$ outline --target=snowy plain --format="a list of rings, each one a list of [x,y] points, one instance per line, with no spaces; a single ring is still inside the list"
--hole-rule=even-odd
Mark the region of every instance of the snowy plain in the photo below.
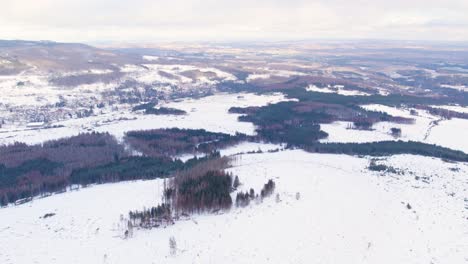
[[[437,159],[407,155],[398,155],[377,162],[394,166],[405,173],[384,175],[366,170],[370,159],[339,155],[310,154],[299,150],[288,150],[275,153],[250,154],[237,156],[230,171],[239,176],[242,190],[253,188],[258,191],[268,179],[275,179],[280,200],[271,197],[243,208],[234,208],[230,211],[214,215],[196,215],[165,228],[148,230],[135,230],[132,238],[123,239],[123,226],[119,215],[126,215],[128,211],[152,206],[159,201],[162,189],[162,180],[128,182],[100,185],[41,199],[19,206],[0,209],[0,261],[6,264],[53,263],[130,263],[137,260],[141,263],[432,263],[466,263],[468,248],[466,217],[468,165],[447,163]],[[174,237],[177,242],[177,255],[171,256],[169,252],[169,237]],[[51,218],[40,218],[47,213],[56,213]],[[296,193],[300,193],[300,199],[296,199]]]
[[[228,109],[234,106],[244,107],[253,106],[263,106],[268,104],[287,100],[283,95],[278,93],[266,95],[258,95],[250,93],[239,93],[235,94],[218,94],[198,99],[184,99],[177,102],[171,102],[163,103],[159,106],[171,107],[186,111],[187,115],[178,116],[162,115],[144,115],[140,113],[135,113],[128,109],[85,118],[67,120],[54,123],[52,124],[61,127],[42,129],[33,129],[25,127],[14,127],[0,128],[0,144],[10,144],[16,141],[31,144],[37,144],[49,140],[72,136],[82,133],[94,131],[99,132],[108,132],[120,139],[124,136],[125,132],[132,130],[140,130],[162,128],[170,128],[174,127],[196,129],[204,129],[214,132],[221,132],[231,134],[238,132],[251,135],[255,133],[255,128],[253,124],[237,121],[239,114],[229,114]]]
[[[322,124],[321,129],[329,134],[329,137],[320,141],[325,142],[355,142],[359,143],[389,140],[418,141],[437,145],[463,151],[468,153],[468,140],[464,140],[468,129],[468,120],[455,118],[449,120],[441,119],[424,111],[417,111],[417,115],[410,115],[410,109],[392,107],[386,106],[385,105],[362,105],[361,107],[367,110],[384,112],[394,116],[412,118],[416,121],[412,124],[399,124],[388,122],[380,122],[373,125],[372,130],[358,130],[348,129],[350,123],[346,122],[334,122],[330,124]],[[390,133],[390,129],[394,127],[401,129],[402,133],[400,137],[396,138]],[[456,109],[461,113],[460,108],[468,111],[468,108],[460,107]]]

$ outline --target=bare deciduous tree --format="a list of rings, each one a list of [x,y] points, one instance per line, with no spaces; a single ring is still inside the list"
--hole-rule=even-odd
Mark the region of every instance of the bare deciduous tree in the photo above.
[[[175,256],[177,252],[177,244],[175,239],[172,235],[172,237],[170,237],[169,242],[170,254],[171,256]]]

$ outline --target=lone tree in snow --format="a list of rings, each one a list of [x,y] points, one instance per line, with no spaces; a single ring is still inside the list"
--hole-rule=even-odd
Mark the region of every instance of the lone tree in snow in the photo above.
[[[393,127],[390,130],[390,131],[392,135],[392,136],[396,137],[400,137],[402,133],[402,132],[401,128],[397,128]]]
[[[236,176],[233,183],[233,188],[236,189],[240,186],[240,182],[238,176]]]
[[[170,237],[169,242],[170,254],[171,256],[175,256],[177,252],[177,245],[176,241],[174,237]]]

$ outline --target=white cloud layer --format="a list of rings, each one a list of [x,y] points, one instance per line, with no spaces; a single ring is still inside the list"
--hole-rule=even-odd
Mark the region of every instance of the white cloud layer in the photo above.
[[[0,4],[0,39],[47,39],[63,41],[99,41],[103,40],[126,41],[207,40],[211,41],[250,40],[278,40],[335,38],[341,39],[352,38],[399,39],[456,40],[468,41],[468,0],[288,0],[107,0],[3,0]]]

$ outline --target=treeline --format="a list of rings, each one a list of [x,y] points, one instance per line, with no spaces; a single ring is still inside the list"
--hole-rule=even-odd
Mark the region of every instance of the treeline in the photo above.
[[[368,111],[356,105],[348,104],[343,105],[311,101],[304,101],[296,102],[292,101],[290,102],[282,102],[261,107],[241,108],[236,107],[229,110],[232,113],[240,113],[245,114],[239,117],[239,121],[251,122],[256,125],[258,134],[266,140],[274,142],[286,142],[295,146],[310,145],[322,138],[326,138],[328,134],[320,129],[320,124],[329,123],[336,121],[345,121],[354,123],[356,128],[365,129],[370,129],[374,123],[385,121],[399,123],[413,123],[413,119],[392,116],[382,112]]]
[[[227,209],[231,208],[232,204],[231,192],[234,191],[232,174],[226,172],[223,170],[229,166],[230,159],[226,157],[219,157],[211,159],[206,159],[189,168],[177,172],[168,181],[168,185],[164,184],[164,188],[162,196],[163,203],[155,207],[138,211],[129,211],[129,217],[128,228],[125,232],[125,237],[132,233],[132,227],[151,228],[171,224],[181,216],[203,212],[210,212]]]
[[[446,109],[430,107],[431,106],[424,106],[418,105],[420,106],[415,106],[415,108],[425,110],[429,112],[429,113],[433,115],[440,116],[446,119],[457,118],[464,119],[468,119],[468,113],[466,113],[458,112]]]
[[[128,237],[131,232],[131,228],[135,227],[148,228],[158,227],[162,225],[174,224],[171,206],[168,204],[162,204],[155,207],[152,207],[148,209],[144,209],[141,211],[137,211],[137,210],[129,212],[129,217],[128,228],[125,232],[125,236]]]
[[[433,98],[409,97],[397,95],[381,96],[345,96],[334,94],[309,92],[304,89],[291,89],[286,91],[289,97],[299,99],[296,101],[282,102],[261,107],[237,108],[231,108],[229,112],[244,114],[239,117],[239,121],[251,122],[256,125],[260,139],[277,143],[287,143],[289,147],[299,147],[311,152],[377,156],[381,155],[410,154],[428,156],[457,161],[467,161],[468,157],[465,153],[447,148],[418,142],[389,141],[366,143],[320,143],[319,140],[328,136],[326,132],[320,130],[320,124],[328,123],[336,121],[346,121],[352,123],[356,129],[371,129],[374,123],[384,121],[398,123],[413,123],[414,119],[394,116],[382,112],[368,111],[360,107],[361,104],[380,103],[387,105],[414,104],[434,104],[444,102]],[[443,115],[444,110],[436,110],[424,105],[425,110],[437,111],[438,115]],[[401,135],[401,130],[392,129],[392,135]],[[451,115],[456,114],[445,111]]]
[[[150,115],[148,114],[155,115],[184,115],[188,113],[186,111],[174,108],[164,107],[160,107],[158,108],[149,108],[144,111],[145,114]]]
[[[468,162],[468,154],[461,151],[451,149],[431,144],[411,141],[383,141],[379,142],[359,143],[317,143],[307,146],[302,147],[309,152],[320,153],[344,154],[355,155],[384,156],[402,154],[410,154],[433,157],[454,161]]]
[[[55,192],[64,192],[69,185],[82,185],[140,179],[152,179],[162,177],[166,177],[179,170],[185,170],[207,160],[219,158],[219,152],[209,152],[204,158],[196,158],[183,162],[166,155],[160,155],[155,157],[147,156],[133,156],[124,148],[123,144],[118,143],[113,136],[106,133],[90,133],[68,138],[46,142],[41,145],[29,145],[18,143],[6,146],[0,146],[0,206],[41,195],[49,195]]]
[[[73,171],[70,177],[70,183],[75,184],[88,185],[88,184],[113,182],[134,180],[141,179],[153,179],[167,176],[176,171],[177,170],[185,168],[185,164],[179,160],[174,160],[169,157],[162,157],[154,158],[141,156],[123,158],[110,163],[94,167],[85,168],[81,168]]]
[[[186,129],[173,128],[169,129],[159,129],[139,131],[131,131],[126,133],[125,140],[129,143],[131,147],[143,153],[148,156],[156,157],[161,156],[171,156],[186,153],[195,153],[200,152],[205,153],[209,153],[218,149],[239,143],[248,139],[248,136],[241,134],[232,135],[221,133],[209,132],[203,129]]]
[[[92,134],[82,134],[74,137],[46,142],[41,145],[34,145],[30,146],[22,143],[17,143],[7,146],[0,146],[0,205],[5,205],[23,199],[39,195],[46,195],[55,192],[61,192],[71,183],[70,176],[74,170],[81,168],[97,166],[111,162],[121,158],[127,156],[123,146],[117,143],[116,139],[108,134],[90,133]]]
[[[143,111],[144,114],[161,115],[185,115],[186,111],[174,108],[166,107],[162,107],[156,108],[156,103],[154,102],[150,102],[148,103],[144,103],[137,105],[132,108],[132,111]]]
[[[288,97],[297,99],[300,101],[312,101],[335,104],[346,105],[382,104],[389,106],[414,105],[440,105],[455,104],[468,105],[468,99],[466,96],[450,97],[430,97],[414,96],[399,94],[380,95],[358,96],[347,96],[334,93],[324,93],[309,91],[303,88],[296,88],[292,89],[284,90]]]

